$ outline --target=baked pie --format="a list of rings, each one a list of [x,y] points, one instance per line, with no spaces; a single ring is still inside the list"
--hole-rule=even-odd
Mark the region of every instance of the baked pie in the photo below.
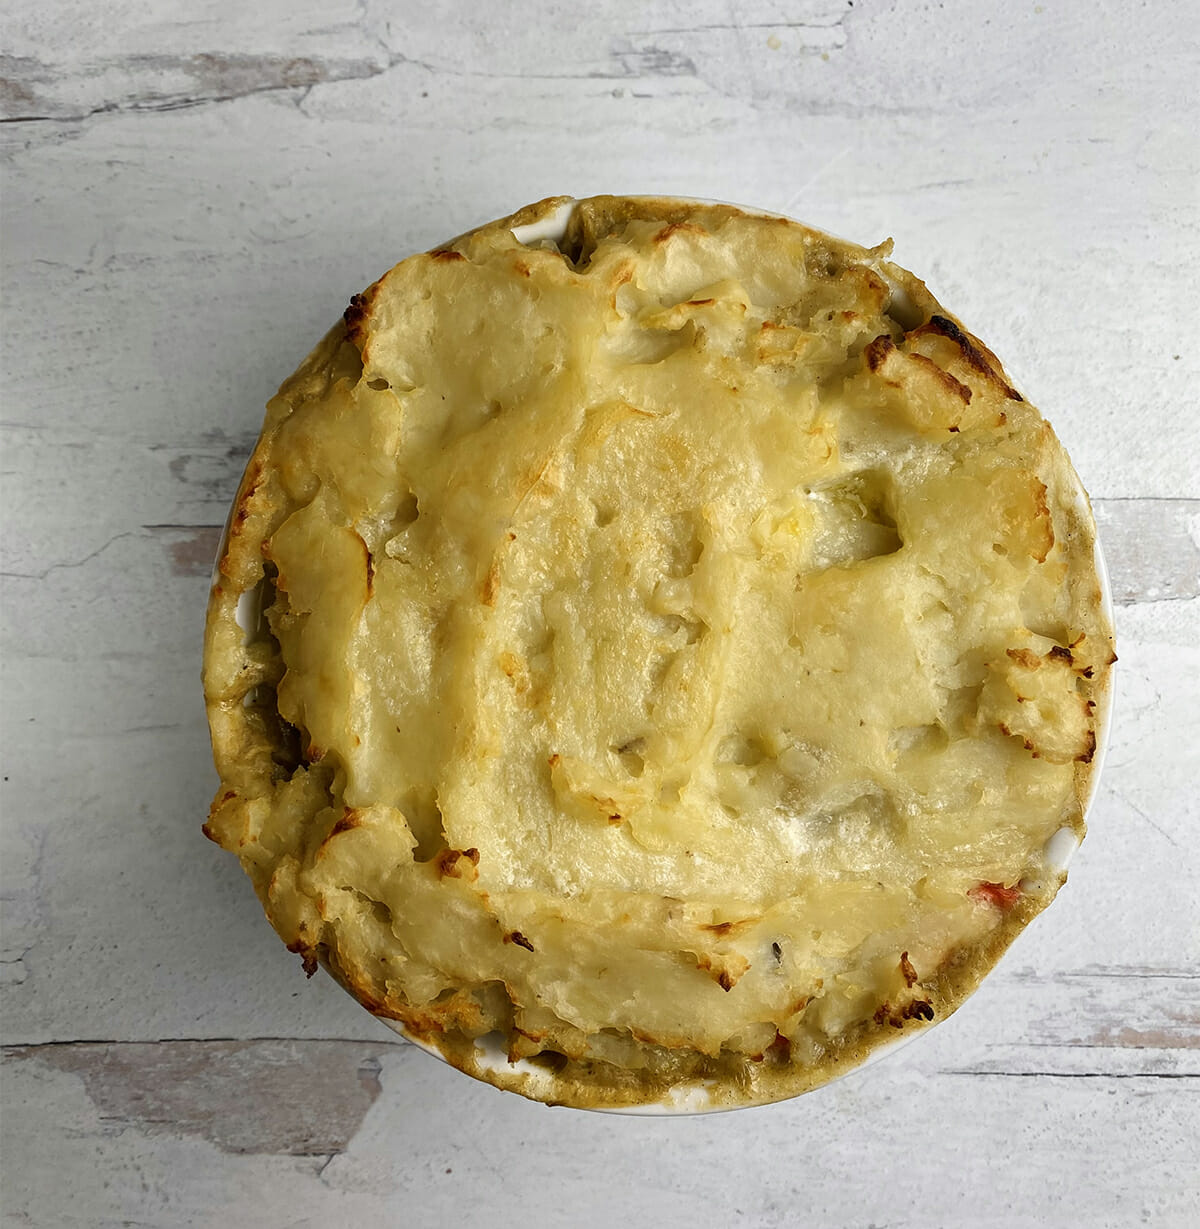
[[[321,963],[366,1006],[468,1073],[541,1100],[591,1107],[656,1103],[701,1088],[709,1106],[755,1104],[801,1093],[953,1010],[1065,880],[1055,848],[1082,834],[1114,654],[1087,501],[1063,448],[993,355],[880,247],[865,250],[788,220],[715,204],[607,197],[543,202],[399,264],[363,293],[274,398],[235,503],[209,606],[204,683],[220,785],[205,832],[240,858],[276,931],[311,971]]]

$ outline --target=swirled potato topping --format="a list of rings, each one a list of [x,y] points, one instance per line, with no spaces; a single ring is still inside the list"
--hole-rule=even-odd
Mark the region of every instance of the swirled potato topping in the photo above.
[[[798,1093],[863,1058],[876,1044],[949,1013],[1063,881],[1044,849],[1060,828],[1079,834],[1113,648],[1095,569],[1092,518],[1064,451],[988,350],[888,258],[784,220],[680,202],[598,198],[577,203],[562,240],[519,241],[563,202],[549,201],[399,264],[362,295],[275,398],[239,494],[210,606],[204,679],[221,786],[205,831],[242,860],[275,929],[311,970],[321,960],[363,1002],[476,1075],[543,1099],[585,1105],[648,1103],[700,1082],[718,1103],[746,1104]],[[475,1039],[497,1034],[510,1062],[484,1063]]]

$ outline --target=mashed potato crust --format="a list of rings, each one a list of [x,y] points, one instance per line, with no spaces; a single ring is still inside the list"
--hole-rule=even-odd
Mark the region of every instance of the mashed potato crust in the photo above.
[[[990,353],[881,249],[861,249],[789,221],[680,202],[598,198],[577,203],[564,240],[522,244],[511,229],[547,217],[562,201],[547,201],[399,264],[360,296],[274,399],[237,499],[207,618],[205,687],[220,785],[205,832],[240,858],[275,929],[311,970],[321,961],[374,1013],[398,1021],[465,1071],[540,1098],[584,1106],[653,1103],[681,1084],[702,1080],[719,1104],[750,1104],[798,1093],[952,1010],[1062,883],[1043,851],[1059,828],[1083,835],[1083,808],[1113,651],[1095,567],[1092,518],[1062,447]],[[474,1040],[498,1032],[516,1067],[484,1065]]]

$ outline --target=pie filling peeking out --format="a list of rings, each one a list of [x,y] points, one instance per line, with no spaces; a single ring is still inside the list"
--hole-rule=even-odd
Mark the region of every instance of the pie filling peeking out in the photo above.
[[[320,961],[363,1003],[476,1076],[540,1099],[586,1107],[652,1103],[700,1085],[713,1105],[752,1104],[801,1093],[853,1065],[886,1040],[946,1016],[1066,878],[1046,848],[1080,835],[1113,657],[1087,502],[1061,445],[991,354],[880,248],[865,250],[786,220],[679,201],[597,198],[575,203],[562,239],[518,240],[565,205],[548,200],[398,265],[360,296],[272,401],[235,505],[208,612],[204,685],[221,784],[205,832],[240,858],[274,927],[311,973]],[[485,1035],[513,1061],[484,1061]]]

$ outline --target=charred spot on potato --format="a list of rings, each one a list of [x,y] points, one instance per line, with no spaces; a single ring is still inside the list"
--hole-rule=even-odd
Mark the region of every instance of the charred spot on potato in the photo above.
[[[900,960],[900,969],[905,981],[906,986],[910,988],[916,983],[918,979],[916,971],[909,958],[907,951],[901,953]]]

